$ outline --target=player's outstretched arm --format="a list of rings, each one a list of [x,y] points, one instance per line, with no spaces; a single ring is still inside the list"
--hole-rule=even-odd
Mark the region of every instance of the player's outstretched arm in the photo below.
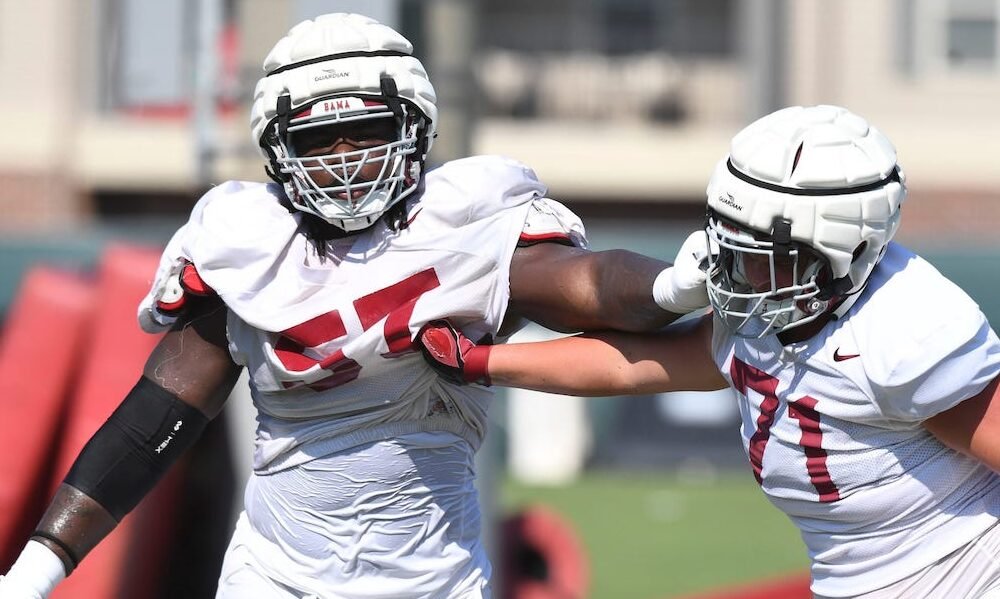
[[[708,306],[708,298],[702,261],[708,254],[707,238],[702,230],[688,237],[677,256],[674,265],[626,250],[594,252],[553,243],[544,243],[516,249],[512,260],[510,278],[511,299],[510,306],[512,313],[532,320],[554,330],[566,332],[607,329],[641,332],[659,329],[687,313]]]
[[[962,402],[951,408],[924,421],[924,426],[943,443],[957,450],[977,458],[996,471],[1000,472],[1000,376],[998,376],[977,395]]]
[[[447,322],[435,321],[426,326],[419,336],[426,360],[437,370],[455,382],[475,382],[581,396],[597,396],[652,393],[683,390],[708,391],[725,388],[727,383],[717,370],[711,356],[711,315],[694,321],[675,325],[657,333],[639,334],[607,332],[574,336],[541,342],[478,347]]]
[[[241,370],[230,360],[225,339],[226,308],[218,298],[205,298],[190,308],[190,315],[181,320],[162,339],[152,353],[138,382],[115,411],[84,447],[42,518],[28,545],[6,577],[0,578],[0,596],[13,599],[44,598],[117,524],[148,492],[168,469],[198,437],[209,420],[218,415]]]

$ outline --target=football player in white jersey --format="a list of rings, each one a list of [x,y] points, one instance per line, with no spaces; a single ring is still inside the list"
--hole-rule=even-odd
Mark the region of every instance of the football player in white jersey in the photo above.
[[[817,597],[950,599],[1000,596],[1000,342],[978,306],[962,291],[921,258],[891,240],[898,226],[906,186],[891,142],[864,119],[838,106],[789,107],[759,119],[737,135],[707,185],[708,223],[698,251],[707,258],[704,302],[712,312],[651,335],[616,333],[577,336],[533,344],[478,347],[445,323],[434,323],[420,335],[428,361],[444,372],[495,384],[582,395],[605,395],[733,388],[739,400],[744,445],[753,474],[770,500],[798,526],[811,558],[812,589]],[[698,260],[690,241],[675,265]]]
[[[491,389],[445,380],[422,359],[413,339],[427,322],[448,317],[472,339],[501,338],[525,318],[565,332],[590,329],[656,330],[699,305],[702,283],[698,268],[679,269],[627,251],[589,252],[580,219],[552,199],[530,169],[512,160],[488,155],[453,161],[427,173],[423,168],[438,123],[434,91],[409,42],[395,31],[364,16],[338,13],[299,23],[270,51],[254,95],[251,129],[275,183],[227,182],[207,192],[166,248],[151,291],[139,309],[139,323],[150,332],[167,331],[149,359],[139,382],[81,453],[15,565],[0,582],[0,596],[9,599],[43,598],[140,500],[221,408],[243,367],[247,368],[258,417],[253,474],[246,488],[245,506],[224,561],[217,597],[227,599],[488,597],[491,567],[480,540],[479,510],[474,482],[474,455],[485,433]]]

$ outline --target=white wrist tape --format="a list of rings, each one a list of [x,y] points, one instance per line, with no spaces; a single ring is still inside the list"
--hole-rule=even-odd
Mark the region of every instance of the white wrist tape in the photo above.
[[[706,307],[708,303],[707,291],[703,274],[699,277],[699,271],[691,272],[686,276],[675,267],[668,267],[659,273],[654,281],[652,294],[654,300],[658,306],[667,311],[677,314],[685,314]]]
[[[4,584],[16,588],[35,593],[42,599],[46,598],[66,576],[64,564],[58,556],[42,543],[30,539],[18,558],[5,577]]]

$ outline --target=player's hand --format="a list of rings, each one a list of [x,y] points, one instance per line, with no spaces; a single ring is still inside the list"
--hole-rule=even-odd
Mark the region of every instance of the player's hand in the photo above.
[[[487,345],[477,345],[447,321],[438,320],[427,323],[418,334],[418,341],[425,359],[431,367],[451,382],[458,384],[476,383],[490,386],[488,370],[488,358],[491,347]]]
[[[0,598],[5,599],[46,599],[37,591],[27,586],[23,585],[17,584],[16,580],[11,578],[0,575]]]
[[[709,240],[705,231],[699,230],[689,235],[680,248],[673,265],[660,273],[654,283],[653,293],[654,299],[661,308],[679,314],[684,314],[707,307],[709,302],[706,280],[706,273],[710,260],[710,256],[718,253],[719,249],[717,245]]]

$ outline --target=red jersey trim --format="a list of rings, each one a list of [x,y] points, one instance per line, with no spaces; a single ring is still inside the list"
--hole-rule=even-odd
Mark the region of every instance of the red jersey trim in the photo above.
[[[525,246],[548,242],[553,242],[565,245],[575,245],[568,233],[556,232],[537,234],[528,234],[522,232],[518,241],[518,245]]]

